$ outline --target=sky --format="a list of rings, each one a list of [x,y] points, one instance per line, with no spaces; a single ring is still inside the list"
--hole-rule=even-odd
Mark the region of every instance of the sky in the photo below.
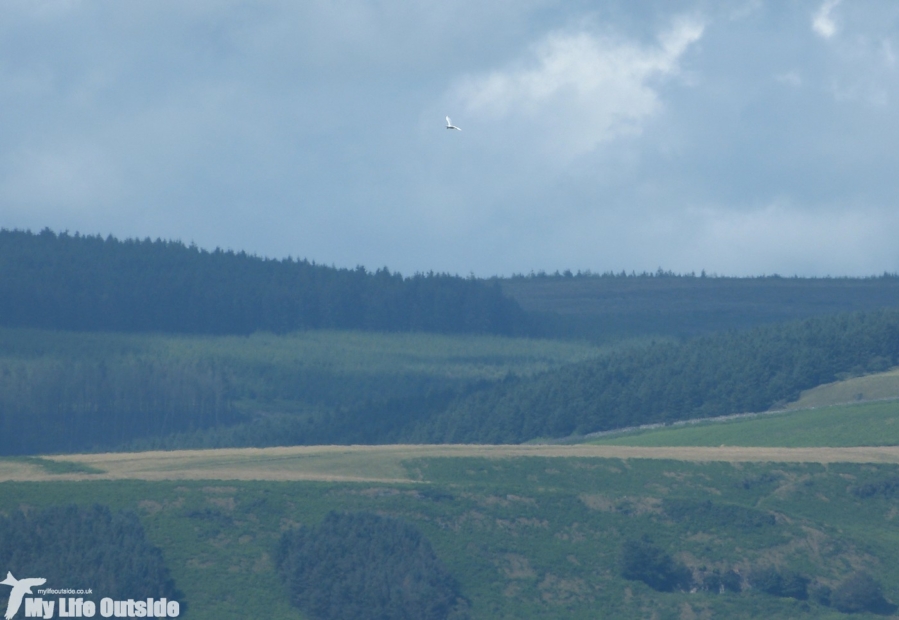
[[[387,268],[406,274],[433,271],[486,276],[559,270],[696,272],[735,275],[864,276],[899,270],[899,4],[892,0],[463,0],[444,2],[424,0],[4,0],[0,6],[0,228],[169,239],[277,258],[290,256],[343,267]],[[463,131],[446,131],[446,115]]]

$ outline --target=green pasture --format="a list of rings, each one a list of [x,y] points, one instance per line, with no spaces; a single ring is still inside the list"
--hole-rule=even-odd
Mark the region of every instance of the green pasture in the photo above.
[[[895,368],[884,372],[876,373],[850,378],[835,382],[826,384],[804,391],[798,400],[786,405],[786,409],[805,409],[857,402],[878,400],[899,399],[899,369]]]
[[[595,444],[633,446],[732,446],[785,447],[835,447],[899,445],[899,400],[831,406],[814,409],[763,414],[750,417],[719,421],[707,421],[649,430],[610,435],[590,441]]]

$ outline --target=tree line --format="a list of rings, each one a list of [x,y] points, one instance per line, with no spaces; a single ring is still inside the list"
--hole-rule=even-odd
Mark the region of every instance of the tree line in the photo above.
[[[0,359],[0,454],[8,455],[80,451],[101,448],[111,448],[142,437],[163,436],[197,429],[227,426],[241,420],[234,408],[223,373],[212,364],[179,360],[150,359],[136,356],[123,356],[107,359],[68,360],[56,358],[40,358],[26,361]]]
[[[525,380],[513,378],[454,401],[447,409],[419,424],[409,438],[430,442],[518,443],[541,437],[561,437],[647,424],[759,411],[796,399],[801,391],[848,376],[883,370],[899,364],[899,311],[851,313],[704,336],[681,344],[659,343],[575,364]]]
[[[354,269],[329,267],[291,258],[278,261],[221,249],[210,252],[175,241],[125,239],[44,231],[39,232],[0,230],[0,326],[69,330],[219,334],[247,334],[257,331],[280,332],[324,328],[453,333],[526,334],[529,320],[516,302],[503,295],[498,283],[434,273],[404,277],[385,268],[371,272],[360,266]]]

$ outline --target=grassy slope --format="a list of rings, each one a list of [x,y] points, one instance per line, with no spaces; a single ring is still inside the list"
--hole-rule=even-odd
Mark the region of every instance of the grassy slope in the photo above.
[[[877,446],[899,445],[899,397],[899,368],[885,372],[849,379],[820,386],[804,392],[798,400],[786,406],[789,411],[738,419],[704,422],[667,428],[628,432],[620,435],[610,435],[590,442],[603,445],[640,446],[722,446],[816,447]]]
[[[886,372],[851,378],[845,380],[823,385],[803,392],[799,399],[787,405],[786,409],[803,409],[849,403],[857,401],[867,401],[899,398],[899,369],[893,369]]]
[[[899,445],[899,401],[890,401],[849,405],[843,405],[725,421],[703,423],[603,437],[590,442],[605,445],[640,446],[733,446],[804,447],[888,446]]]
[[[623,540],[646,536],[693,568],[735,568],[745,573],[754,565],[773,562],[833,584],[854,568],[865,567],[883,583],[887,597],[899,601],[899,568],[893,560],[899,552],[899,536],[895,532],[896,500],[876,495],[861,500],[849,491],[852,486],[897,477],[899,465],[689,463],[653,460],[538,458],[496,459],[466,458],[409,459],[404,465],[417,484],[232,481],[127,481],[0,483],[0,510],[7,513],[23,507],[62,503],[101,503],[138,511],[153,543],[159,545],[190,609],[183,618],[301,618],[288,604],[273,568],[271,552],[280,532],[301,523],[317,524],[329,510],[367,510],[403,518],[418,526],[459,581],[477,619],[509,619],[693,617],[790,618],[800,616],[846,618],[816,604],[747,592],[725,595],[654,592],[641,583],[621,580],[615,564]],[[699,506],[707,500],[776,515],[776,524],[759,528],[707,518],[690,522],[668,517],[664,501],[674,498]]]

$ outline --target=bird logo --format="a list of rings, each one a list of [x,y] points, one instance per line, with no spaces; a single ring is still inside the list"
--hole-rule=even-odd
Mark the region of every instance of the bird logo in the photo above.
[[[42,585],[46,583],[46,579],[42,578],[29,578],[18,580],[8,570],[7,577],[0,584],[9,585],[12,589],[9,595],[8,604],[5,616],[6,620],[11,620],[20,608],[24,593],[32,594],[31,588]]]

